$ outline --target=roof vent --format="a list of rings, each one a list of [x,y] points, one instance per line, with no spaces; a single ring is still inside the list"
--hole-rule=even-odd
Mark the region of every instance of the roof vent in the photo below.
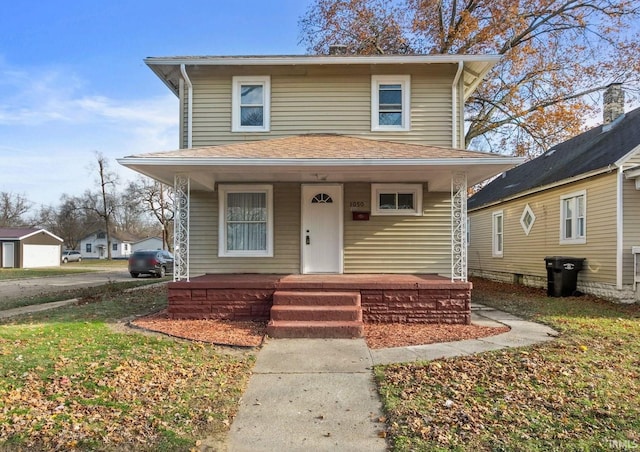
[[[347,46],[345,45],[330,45],[329,48],[329,55],[346,55],[347,53]]]
[[[544,156],[545,158],[550,156],[554,154],[555,153],[557,149],[551,149],[545,153]]]

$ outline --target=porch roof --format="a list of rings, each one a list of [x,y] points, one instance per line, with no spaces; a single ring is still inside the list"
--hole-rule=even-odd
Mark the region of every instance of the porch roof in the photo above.
[[[311,134],[272,139],[128,156],[118,160],[120,164],[167,184],[172,185],[175,174],[189,174],[194,189],[213,189],[217,182],[418,182],[428,182],[430,189],[436,191],[449,191],[452,172],[466,172],[468,184],[473,185],[502,172],[522,162],[522,158],[442,147],[401,143],[329,134]]]

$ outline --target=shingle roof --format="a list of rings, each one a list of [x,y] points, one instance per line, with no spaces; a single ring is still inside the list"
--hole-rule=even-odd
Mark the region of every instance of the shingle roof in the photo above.
[[[640,144],[640,107],[629,112],[609,125],[601,125],[553,147],[540,156],[510,170],[495,179],[468,200],[468,208],[473,209],[508,198],[515,196],[520,193],[542,187],[574,177],[609,167],[627,154]]]
[[[40,230],[36,228],[30,228],[8,227],[0,228],[0,238],[7,239],[18,239],[27,235],[31,234]]]
[[[214,158],[237,159],[356,159],[428,159],[469,158],[501,158],[497,155],[481,152],[433,146],[401,143],[328,134],[308,134],[295,136],[258,141],[246,142],[147,154],[131,156],[141,158]]]

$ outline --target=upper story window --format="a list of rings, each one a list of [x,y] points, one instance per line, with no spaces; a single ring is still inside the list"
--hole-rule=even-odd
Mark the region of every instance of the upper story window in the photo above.
[[[492,214],[492,256],[497,257],[503,257],[504,226],[504,218],[503,211],[497,211]]]
[[[371,205],[373,208],[372,215],[422,215],[422,184],[372,184],[371,188],[372,192],[372,198]]]
[[[560,244],[582,244],[586,243],[586,191],[578,192],[562,196],[560,208],[561,212],[561,226]]]
[[[104,232],[100,232],[98,233],[97,234],[97,239],[104,239],[106,238],[106,234]]]
[[[406,75],[372,75],[372,85],[371,103],[372,107],[371,126],[372,131],[406,131],[410,130],[410,76]]]
[[[270,128],[270,76],[234,76],[232,84],[232,132],[267,132]]]

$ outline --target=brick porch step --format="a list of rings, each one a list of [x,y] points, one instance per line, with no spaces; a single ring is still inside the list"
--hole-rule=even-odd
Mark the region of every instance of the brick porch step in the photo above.
[[[267,333],[270,337],[277,338],[357,338],[363,337],[364,331],[364,326],[362,321],[332,321],[328,322],[318,321],[277,321],[271,320],[267,327]]]
[[[285,291],[277,290],[273,296],[273,305],[301,305],[324,306],[344,306],[348,305],[355,306],[360,306],[361,300],[360,292],[343,292],[301,291]]]
[[[279,305],[271,307],[271,320],[278,321],[362,321],[362,309],[358,306],[319,306],[297,305]]]
[[[290,290],[286,291],[275,291],[273,298],[273,305],[271,309],[271,320],[267,327],[267,334],[274,338],[355,338],[363,336],[363,318],[361,304],[361,297],[359,292],[300,291]]]

